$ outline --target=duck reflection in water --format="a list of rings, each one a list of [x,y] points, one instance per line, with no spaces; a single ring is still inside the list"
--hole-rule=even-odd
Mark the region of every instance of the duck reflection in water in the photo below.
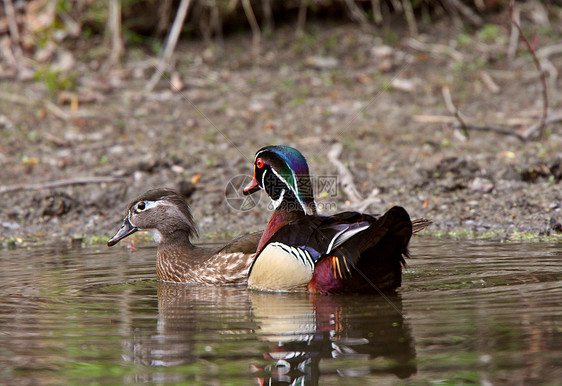
[[[275,361],[262,369],[254,368],[261,383],[270,384],[319,384],[319,379],[334,376],[364,376],[374,373],[393,374],[400,378],[406,378],[416,373],[414,342],[409,329],[401,313],[402,306],[400,294],[385,297],[369,295],[357,296],[324,296],[320,295],[260,293],[252,292],[250,296],[252,303],[252,312],[259,327],[256,332],[262,340],[271,343],[264,357]],[[342,360],[341,366],[326,364],[324,370],[320,371],[320,361],[328,358]],[[385,361],[372,362],[376,358],[381,358]]]
[[[200,359],[232,358],[240,359],[239,349],[241,344],[250,344],[253,350],[256,346],[248,341],[248,336],[257,335],[259,341],[264,342],[262,360],[256,360],[254,356],[248,355],[248,365],[259,384],[319,384],[321,379],[326,380],[332,378],[377,375],[394,375],[403,379],[416,373],[414,342],[408,325],[401,314],[402,302],[399,294],[393,294],[386,297],[370,295],[349,295],[327,296],[304,293],[272,293],[254,292],[238,287],[210,287],[188,286],[169,283],[158,283],[158,313],[157,333],[150,338],[150,352],[145,351],[151,358],[142,362],[154,365],[175,366],[190,363]],[[217,333],[230,342],[241,341],[231,354],[220,349],[223,339],[210,336]],[[319,365],[324,358],[322,370]],[[206,335],[205,342],[199,341]]]

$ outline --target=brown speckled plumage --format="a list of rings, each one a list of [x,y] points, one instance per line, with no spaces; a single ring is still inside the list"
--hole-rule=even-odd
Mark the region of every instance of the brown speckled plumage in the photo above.
[[[189,252],[189,258],[186,258],[186,253],[177,249],[165,248],[159,249],[157,255],[157,275],[159,280],[170,282],[183,282],[198,283],[208,285],[237,284],[246,282],[249,268],[255,256],[255,253],[250,254],[239,252],[226,253],[222,251],[210,250],[203,248],[198,248]],[[197,259],[194,255],[195,251],[203,256]]]
[[[239,237],[226,245],[218,248],[204,248],[192,244],[190,238],[197,235],[197,230],[188,206],[183,197],[174,190],[166,189],[156,189],[145,193],[130,203],[121,229],[108,242],[109,246],[115,245],[117,242],[140,229],[151,229],[155,231],[158,244],[157,261],[157,276],[159,280],[171,282],[198,283],[208,285],[237,284],[246,282],[249,268],[254,259],[257,246],[263,232],[256,232]]]

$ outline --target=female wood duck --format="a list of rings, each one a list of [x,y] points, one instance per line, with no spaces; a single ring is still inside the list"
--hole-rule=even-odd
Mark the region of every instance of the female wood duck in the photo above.
[[[170,189],[155,189],[145,193],[131,202],[128,207],[121,229],[107,242],[110,247],[116,244],[122,239],[134,233],[138,230],[153,230],[155,240],[158,244],[157,259],[157,275],[159,280],[173,282],[189,282],[211,285],[244,283],[247,279],[248,271],[255,256],[256,247],[261,236],[261,232],[252,233],[239,237],[228,244],[218,248],[206,248],[193,245],[189,239],[198,235],[197,229],[186,201],[178,192]]]
[[[254,159],[254,175],[252,183],[243,190],[246,195],[264,189],[271,199],[275,210],[264,231],[257,249],[257,256],[250,269],[248,284],[250,288],[273,291],[298,291],[307,289],[311,292],[329,293],[381,291],[395,289],[401,285],[401,265],[405,263],[403,256],[408,256],[407,247],[412,233],[429,226],[430,220],[417,220],[413,225],[406,210],[395,205],[382,216],[363,214],[356,212],[344,212],[331,216],[316,215],[316,208],[307,162],[299,151],[287,146],[267,146],[257,152]]]

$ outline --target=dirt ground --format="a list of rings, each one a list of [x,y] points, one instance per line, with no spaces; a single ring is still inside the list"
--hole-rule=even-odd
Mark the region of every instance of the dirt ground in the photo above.
[[[399,203],[414,217],[428,217],[435,221],[427,234],[512,239],[551,237],[560,241],[562,229],[562,123],[549,124],[544,139],[523,142],[516,138],[491,132],[472,132],[466,140],[450,124],[456,122],[443,103],[442,89],[445,84],[468,123],[501,125],[520,132],[538,121],[542,110],[541,85],[531,58],[522,44],[514,61],[506,59],[509,31],[506,15],[495,15],[483,29],[467,33],[447,20],[437,21],[413,43],[407,39],[407,28],[367,32],[353,23],[324,26],[309,22],[306,35],[295,37],[293,25],[282,26],[262,41],[259,57],[253,54],[249,32],[225,37],[223,50],[199,41],[183,41],[178,48],[174,83],[163,79],[151,93],[143,90],[154,69],[154,61],[139,49],[130,49],[121,66],[105,73],[99,71],[100,59],[77,54],[71,70],[77,76],[78,90],[53,96],[45,81],[2,79],[0,106],[0,199],[0,238],[4,247],[63,241],[103,242],[118,229],[129,201],[149,188],[175,187],[187,194],[203,240],[226,239],[240,233],[263,228],[271,214],[264,194],[257,206],[241,210],[233,209],[232,192],[224,193],[228,183],[234,176],[251,175],[254,151],[268,144],[286,144],[298,148],[307,157],[312,174],[319,182],[341,177],[326,155],[337,142],[344,147],[339,159],[349,168],[360,195],[373,198],[365,212],[379,213]],[[355,207],[340,185],[337,190],[317,191],[318,200],[326,214]],[[562,78],[548,78],[550,114],[562,114]],[[539,48],[561,42],[561,26],[538,32]],[[562,69],[562,54],[548,57],[554,68]],[[46,183],[63,180],[75,183],[49,188]]]

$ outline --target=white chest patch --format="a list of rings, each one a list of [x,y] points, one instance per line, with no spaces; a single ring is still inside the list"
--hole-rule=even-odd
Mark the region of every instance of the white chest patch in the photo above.
[[[248,288],[272,291],[299,291],[306,290],[307,286],[313,275],[314,267],[314,263],[309,253],[305,250],[299,248],[287,246],[280,243],[270,243],[266,247],[260,254],[258,258],[255,262],[248,280]]]

